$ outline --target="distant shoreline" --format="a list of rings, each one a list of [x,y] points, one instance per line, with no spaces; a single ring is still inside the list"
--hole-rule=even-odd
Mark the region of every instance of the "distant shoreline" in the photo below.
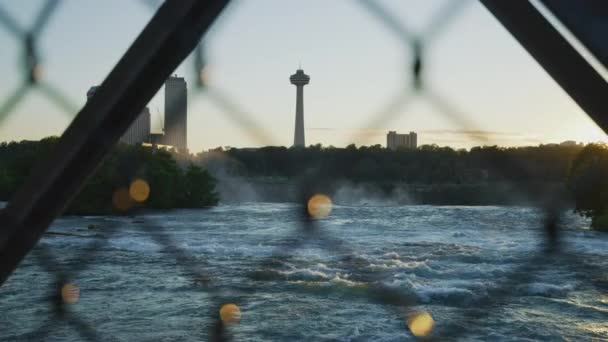
[[[498,205],[503,206],[532,206],[541,204],[551,196],[560,196],[564,202],[571,202],[564,183],[514,182],[505,182],[466,184],[410,184],[394,182],[354,182],[346,180],[327,181],[325,186],[316,191],[326,194],[336,203],[346,205],[365,205],[365,203],[376,203],[382,205],[455,205],[478,206]],[[297,180],[271,180],[267,178],[233,178],[228,180],[220,178],[217,185],[221,203],[261,202],[278,203],[299,203],[300,199]]]

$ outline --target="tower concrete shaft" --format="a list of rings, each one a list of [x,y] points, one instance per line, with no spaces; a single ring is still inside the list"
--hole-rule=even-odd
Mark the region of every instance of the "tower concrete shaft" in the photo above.
[[[290,82],[295,85],[297,89],[296,106],[296,116],[295,125],[294,142],[294,146],[301,147],[305,147],[304,120],[303,88],[310,81],[310,77],[304,73],[302,69],[298,69],[295,74],[290,77]]]

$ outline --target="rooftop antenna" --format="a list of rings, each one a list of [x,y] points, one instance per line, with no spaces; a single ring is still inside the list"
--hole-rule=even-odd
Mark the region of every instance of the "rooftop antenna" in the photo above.
[[[299,62],[299,70],[303,69],[301,67],[301,59]]]

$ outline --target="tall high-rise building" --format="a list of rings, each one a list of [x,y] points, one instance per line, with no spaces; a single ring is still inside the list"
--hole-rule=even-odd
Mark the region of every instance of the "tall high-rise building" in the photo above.
[[[145,107],[141,114],[137,118],[131,125],[125,133],[120,139],[121,142],[128,144],[135,144],[150,143],[150,138],[151,116],[149,108]]]
[[[131,125],[128,129],[120,139],[119,141],[123,143],[137,145],[137,144],[148,143],[150,142],[151,115],[149,110],[147,106]],[[97,90],[99,86],[92,86],[87,92],[87,100],[90,100]]]
[[[187,151],[187,84],[183,77],[172,76],[168,78],[165,84],[165,102],[164,145],[170,145],[181,151]]]
[[[295,74],[290,76],[290,82],[297,86],[296,109],[295,131],[294,136],[294,146],[305,147],[304,122],[304,115],[303,92],[303,87],[309,83],[310,77],[304,73],[302,69],[298,69]]]
[[[408,134],[399,134],[395,131],[390,131],[387,135],[387,148],[393,150],[397,150],[399,147],[415,149],[417,148],[417,135],[415,132],[411,132]]]
[[[417,147],[417,133],[410,131],[409,135],[410,137],[410,147],[414,149],[418,148]]]

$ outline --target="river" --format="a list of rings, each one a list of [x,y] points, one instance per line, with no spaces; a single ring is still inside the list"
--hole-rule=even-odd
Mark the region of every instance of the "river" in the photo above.
[[[569,213],[563,220],[564,229],[561,253],[543,254],[542,214],[534,208],[519,207],[398,206],[334,206],[329,216],[316,222],[318,231],[313,237],[304,233],[299,207],[291,204],[252,203],[224,205],[208,210],[183,210],[149,213],[135,217],[66,217],[57,220],[39,246],[23,263],[0,290],[0,340],[9,341],[81,341],[86,330],[104,341],[206,341],[221,303],[235,303],[241,310],[240,322],[226,328],[235,341],[399,341],[415,339],[407,325],[408,317],[423,313],[434,320],[430,337],[501,341],[558,340],[608,340],[608,280],[608,235],[588,230],[589,221]],[[67,305],[67,314],[53,316],[54,273],[47,273],[43,264],[65,273],[80,290],[77,303]],[[393,291],[409,301],[407,308],[378,295],[378,291]],[[54,260],[41,253],[49,250]],[[297,243],[303,236],[308,238],[304,244]],[[41,264],[35,256],[40,255],[46,262]]]

